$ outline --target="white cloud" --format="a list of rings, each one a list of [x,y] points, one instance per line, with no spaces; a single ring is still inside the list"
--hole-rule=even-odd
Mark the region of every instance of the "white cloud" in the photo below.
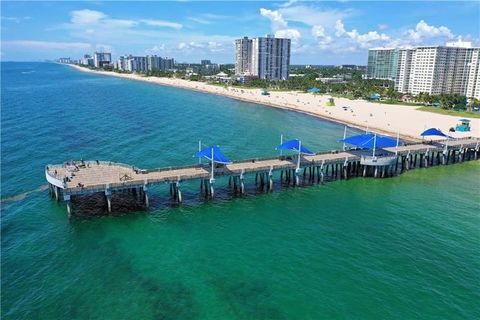
[[[2,47],[13,49],[43,50],[90,50],[92,46],[88,43],[78,42],[55,42],[47,41],[25,40],[16,40],[14,41],[6,41],[2,42]]]
[[[289,7],[294,4],[298,2],[298,0],[289,0],[286,2],[281,4],[280,7]]]
[[[147,19],[142,19],[141,22],[146,24],[147,25],[152,26],[165,27],[175,29],[180,29],[184,26],[182,24],[168,21],[161,20]]]
[[[321,25],[327,27],[333,27],[336,21],[343,19],[355,13],[352,9],[345,10],[341,10],[333,9],[323,10],[313,6],[297,5],[285,8],[280,8],[278,11],[282,16],[284,20],[289,21],[293,21],[302,23],[308,26]]]
[[[327,35],[325,31],[325,28],[321,25],[316,25],[312,27],[311,31],[312,35],[315,39],[317,42],[318,46],[323,47],[324,47],[332,42],[332,37]]]
[[[195,22],[202,24],[211,24],[211,20],[210,22],[209,20],[196,17],[188,17],[187,19],[192,21]]]
[[[419,21],[414,29],[407,30],[408,38],[414,42],[420,42],[425,39],[437,38],[441,38],[452,39],[454,36],[450,29],[444,26],[437,27],[429,25],[423,20]]]
[[[282,38],[287,38],[291,39],[292,43],[294,44],[298,43],[301,38],[301,34],[298,30],[294,29],[283,29],[275,32],[275,37]]]
[[[342,36],[346,33],[343,22],[341,20],[337,20],[335,24],[335,30],[336,30],[335,34],[337,37],[341,37]]]
[[[10,21],[18,23],[24,20],[28,20],[32,18],[28,16],[21,17],[7,16],[0,16],[1,20],[8,21]]]
[[[98,11],[86,9],[82,10],[76,10],[71,12],[71,22],[75,24],[93,24],[97,23],[102,19],[106,18],[107,16],[103,13],[99,11]]]
[[[279,13],[279,11],[273,10],[269,10],[264,8],[260,8],[260,14],[265,17],[269,19],[271,22],[271,26],[274,31],[281,29],[285,29],[289,26],[287,26],[287,22],[283,19],[282,14]]]
[[[223,43],[215,41],[209,41],[201,42],[195,41],[191,41],[189,42],[180,42],[177,47],[179,51],[190,53],[195,51],[195,53],[215,53],[222,52],[226,49]]]
[[[336,29],[335,35],[338,37],[342,37],[344,36],[351,39],[351,40],[362,48],[367,48],[374,42],[385,42],[391,39],[389,36],[383,33],[379,33],[376,31],[370,31],[364,34],[360,34],[355,28],[350,31],[346,31],[343,22],[340,20],[338,20],[335,25],[335,31]]]
[[[378,29],[380,30],[384,30],[388,29],[388,25],[386,24],[380,23],[382,24],[378,24]]]
[[[165,48],[166,48],[165,44],[161,43],[163,44],[156,45],[149,49],[146,49],[145,52],[147,54],[157,54],[163,52],[165,52]]]

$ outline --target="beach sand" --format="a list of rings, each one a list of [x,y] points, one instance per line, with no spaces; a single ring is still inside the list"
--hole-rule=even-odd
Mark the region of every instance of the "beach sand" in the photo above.
[[[223,87],[200,82],[171,78],[147,77],[137,74],[123,74],[106,71],[97,71],[74,65],[70,65],[81,71],[117,77],[182,88],[220,95],[240,100],[299,112],[349,125],[353,127],[385,133],[395,136],[398,132],[401,137],[411,139],[420,139],[420,134],[424,129],[434,127],[456,138],[471,136],[480,137],[480,119],[471,119],[471,132],[456,132],[448,133],[449,129],[457,124],[459,117],[419,111],[416,106],[383,104],[379,103],[373,103],[363,100],[352,100],[334,97],[335,106],[326,106],[330,96],[299,92],[287,91],[271,91],[269,96],[261,95],[261,89],[249,89],[233,87]]]

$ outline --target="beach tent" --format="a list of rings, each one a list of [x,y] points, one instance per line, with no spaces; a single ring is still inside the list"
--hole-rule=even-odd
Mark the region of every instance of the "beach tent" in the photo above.
[[[292,150],[298,152],[297,163],[297,171],[299,170],[300,166],[300,162],[301,154],[311,155],[315,154],[307,148],[303,146],[302,145],[301,141],[297,139],[293,139],[283,143],[276,147],[277,150]]]
[[[312,93],[320,93],[321,90],[319,88],[313,87],[309,89],[308,88],[307,92]]]
[[[428,136],[432,136],[449,137],[440,130],[435,128],[430,128],[421,133],[422,138],[423,137]]]
[[[375,93],[371,95],[367,98],[370,100],[380,100],[381,96],[379,95],[381,94]]]

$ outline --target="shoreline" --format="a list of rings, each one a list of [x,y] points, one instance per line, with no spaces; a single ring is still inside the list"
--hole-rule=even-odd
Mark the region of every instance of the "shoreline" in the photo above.
[[[434,127],[442,130],[445,134],[449,134],[455,138],[461,138],[471,136],[480,137],[480,119],[471,119],[471,131],[449,133],[449,128],[455,126],[458,121],[458,117],[427,112],[416,110],[417,106],[381,104],[360,100],[351,100],[344,98],[335,98],[335,106],[325,106],[330,96],[326,95],[314,95],[310,93],[287,91],[271,91],[269,96],[261,96],[261,89],[238,88],[232,87],[223,87],[205,83],[173,78],[148,77],[137,74],[92,70],[81,66],[68,64],[74,68],[83,72],[104,75],[156,84],[223,96],[237,100],[300,113],[363,130],[374,130],[380,133],[395,136],[399,134],[401,138],[416,141],[421,140],[420,133],[426,128]]]

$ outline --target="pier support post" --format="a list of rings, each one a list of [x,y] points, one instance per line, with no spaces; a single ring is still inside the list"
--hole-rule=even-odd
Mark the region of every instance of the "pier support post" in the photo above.
[[[427,150],[424,156],[424,162],[425,160],[424,167],[427,168],[428,166],[428,161],[430,156],[429,155],[429,150]]]
[[[321,165],[320,168],[320,180],[319,182],[323,184],[324,180],[324,170],[325,160],[323,160]]]
[[[299,184],[299,174],[300,168],[296,168],[298,169],[295,169],[295,184],[293,185],[298,186]]]
[[[176,194],[177,192],[176,196],[178,203],[181,203],[182,201],[182,195],[181,191],[179,187],[180,187],[180,181],[178,180],[175,184]]]
[[[378,172],[378,166],[375,166],[374,173],[374,178],[377,178]]]
[[[241,195],[244,195],[245,194],[244,177],[244,169],[242,169],[239,179],[240,179],[240,191]]]
[[[210,178],[209,182],[210,188],[210,198],[212,198],[213,200],[214,196],[214,185],[215,179],[211,178]]]
[[[271,167],[268,174],[269,182],[269,191],[271,192],[273,189],[273,175],[272,170],[273,172],[273,167]]]
[[[142,189],[143,189],[145,204],[146,208],[150,207],[149,206],[149,202],[148,189],[148,187],[146,180],[145,182]]]
[[[58,201],[59,201],[59,190],[57,189],[60,189],[56,186],[53,186],[54,188],[55,199]]]
[[[343,169],[344,179],[348,179],[348,156],[345,160],[345,161],[343,165]]]
[[[107,209],[110,214],[112,210],[111,209],[111,198],[112,194],[110,189],[107,187],[105,190],[105,195],[107,202]]]
[[[68,218],[71,218],[72,211],[71,202],[71,196],[69,195],[64,195],[63,198],[66,203],[67,207]]]
[[[367,171],[367,166],[365,165],[363,165],[363,171],[362,176],[365,177],[366,177]]]

